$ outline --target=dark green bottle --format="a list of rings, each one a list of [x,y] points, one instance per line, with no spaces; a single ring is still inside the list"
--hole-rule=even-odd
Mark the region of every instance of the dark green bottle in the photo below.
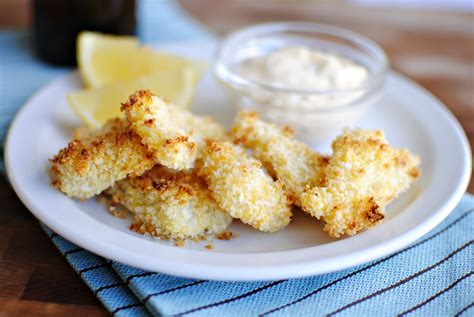
[[[38,55],[42,60],[53,64],[65,66],[72,66],[76,65],[76,38],[79,32],[84,30],[95,31],[106,33],[124,35],[134,35],[136,31],[135,0],[34,0],[32,4],[33,30],[33,39],[35,48]]]

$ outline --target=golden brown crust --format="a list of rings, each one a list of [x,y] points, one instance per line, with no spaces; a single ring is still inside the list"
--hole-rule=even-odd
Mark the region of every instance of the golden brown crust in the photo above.
[[[414,182],[420,174],[419,166],[420,162],[418,157],[412,155],[406,150],[392,148],[385,139],[381,131],[375,131],[354,130],[347,131],[333,142],[333,153],[325,169],[325,175],[320,185],[306,190],[302,195],[302,208],[315,217],[321,218],[326,222],[325,229],[331,236],[336,237],[346,234],[351,235],[377,224],[384,218],[384,210],[387,205]]]
[[[134,107],[140,107],[152,101],[152,97],[155,96],[150,90],[140,90],[129,96],[129,98],[126,102],[121,104],[121,111],[125,111],[129,110]]]
[[[143,173],[154,165],[153,156],[141,142],[140,137],[130,129],[129,125],[125,120],[113,119],[108,122],[101,131],[85,139],[72,141],[54,157],[50,161],[52,165],[51,170],[54,176],[53,185],[69,196],[81,199],[86,199],[98,194],[109,187],[116,181],[131,175],[139,175]]]
[[[121,106],[121,110],[126,114],[127,119],[131,122],[132,128],[141,138],[143,143],[147,145],[154,153],[156,162],[171,168],[180,170],[187,169],[192,167],[204,138],[211,137],[217,139],[222,139],[226,137],[226,132],[220,125],[210,118],[196,116],[186,110],[170,105],[147,90],[141,90],[130,96],[128,101]]]
[[[364,212],[363,213],[367,219],[368,223],[372,223],[374,224],[380,221],[385,217],[379,205],[375,202],[374,197],[370,197],[369,202],[368,209]]]
[[[127,118],[131,124],[132,128],[141,138],[143,143],[147,145],[154,153],[156,162],[175,169],[186,169],[191,167],[197,154],[194,142],[190,140],[184,129],[177,124],[179,113],[184,110],[173,107],[157,97],[148,90],[140,90],[130,96],[127,102],[123,103],[120,110],[125,113]]]
[[[287,127],[280,128],[273,124],[267,123],[259,119],[258,115],[253,112],[243,112],[238,115],[232,130],[234,141],[238,144],[242,144],[253,151],[254,156],[262,162],[269,173],[275,178],[281,181],[285,190],[292,201],[300,206],[299,198],[306,186],[312,186],[319,185],[324,176],[324,168],[329,159],[313,151],[305,144],[294,139],[291,128]]]
[[[229,230],[224,231],[223,233],[219,234],[216,235],[216,238],[220,240],[231,240],[234,236],[233,232]]]
[[[163,239],[184,240],[190,238],[195,239],[224,232],[232,219],[217,204],[212,197],[203,180],[192,172],[173,171],[162,166],[156,166],[141,176],[128,178],[116,183],[114,187],[109,190],[113,200],[118,202],[134,213],[135,223],[134,227],[139,233],[152,235]]]
[[[229,142],[207,140],[201,159],[196,162],[196,169],[199,175],[204,178],[218,204],[233,217],[237,218],[259,230],[270,232],[277,231],[288,225],[291,219],[291,211],[289,207],[289,203],[280,183],[276,182],[261,169],[261,163],[257,160],[248,156],[243,149]]]

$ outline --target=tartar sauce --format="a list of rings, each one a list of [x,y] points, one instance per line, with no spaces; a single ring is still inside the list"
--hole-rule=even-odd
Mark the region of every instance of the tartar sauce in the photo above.
[[[242,77],[265,84],[284,89],[315,91],[321,91],[357,88],[366,80],[369,75],[365,67],[338,54],[321,51],[302,46],[289,46],[274,51],[266,55],[246,59],[238,65],[237,71]],[[358,93],[332,95],[324,94],[291,94],[285,95],[280,93],[276,94],[267,90],[259,89],[247,92],[254,98],[269,105],[273,105],[288,108],[311,109],[345,104],[358,97]]]
[[[264,120],[292,127],[300,140],[312,145],[324,145],[344,128],[351,127],[359,119],[362,114],[378,97],[380,93],[367,94],[371,92],[364,83],[369,80],[371,75],[368,68],[338,53],[300,45],[293,45],[277,49],[263,55],[249,57],[240,61],[234,69],[239,76],[258,84],[241,86],[236,102],[239,109],[258,111]]]

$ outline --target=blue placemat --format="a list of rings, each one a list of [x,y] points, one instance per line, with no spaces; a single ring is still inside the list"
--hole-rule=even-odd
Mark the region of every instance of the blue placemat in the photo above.
[[[123,316],[170,315],[193,316],[316,316],[320,315],[355,316],[391,316],[396,315],[441,316],[453,315],[474,316],[474,197],[466,195],[449,218],[430,233],[409,247],[380,260],[348,270],[310,278],[264,282],[230,283],[188,279],[140,270],[102,258],[76,246],[44,227],[46,232],[74,269],[113,315]],[[62,68],[54,68],[39,62],[33,55],[29,45],[29,36],[27,31],[0,31],[0,139],[2,139],[8,125],[14,114],[30,95],[53,78],[70,70]],[[209,32],[186,16],[171,0],[141,0],[138,8],[140,37],[145,42],[159,42],[209,37]]]

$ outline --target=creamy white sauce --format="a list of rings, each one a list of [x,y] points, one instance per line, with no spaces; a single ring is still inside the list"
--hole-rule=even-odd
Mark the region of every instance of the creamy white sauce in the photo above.
[[[257,85],[251,85],[241,89],[237,101],[240,109],[258,111],[264,119],[280,124],[289,125],[294,129],[298,138],[312,145],[323,144],[331,139],[345,127],[350,127],[354,124],[369,105],[373,103],[375,96],[361,100],[355,100],[367,93],[367,89],[363,88],[344,93],[328,94],[327,90],[340,90],[360,88],[370,75],[368,69],[357,63],[336,53],[325,51],[319,51],[305,46],[289,46],[264,55],[246,59],[236,66],[236,72],[245,78],[264,84],[296,91],[319,91],[320,93],[305,94],[296,92],[279,91],[278,89],[270,89]],[[349,104],[349,107],[342,107]]]
[[[269,54],[244,60],[237,68],[237,72],[245,78],[276,87],[295,90],[320,91],[349,89],[360,87],[369,75],[365,67],[340,55],[321,51],[302,46],[291,46],[274,51]],[[331,95],[323,94],[297,94],[285,95],[262,89],[254,89],[249,92],[252,97],[266,103],[284,107],[309,109],[335,105],[342,105],[358,97],[359,93]]]

